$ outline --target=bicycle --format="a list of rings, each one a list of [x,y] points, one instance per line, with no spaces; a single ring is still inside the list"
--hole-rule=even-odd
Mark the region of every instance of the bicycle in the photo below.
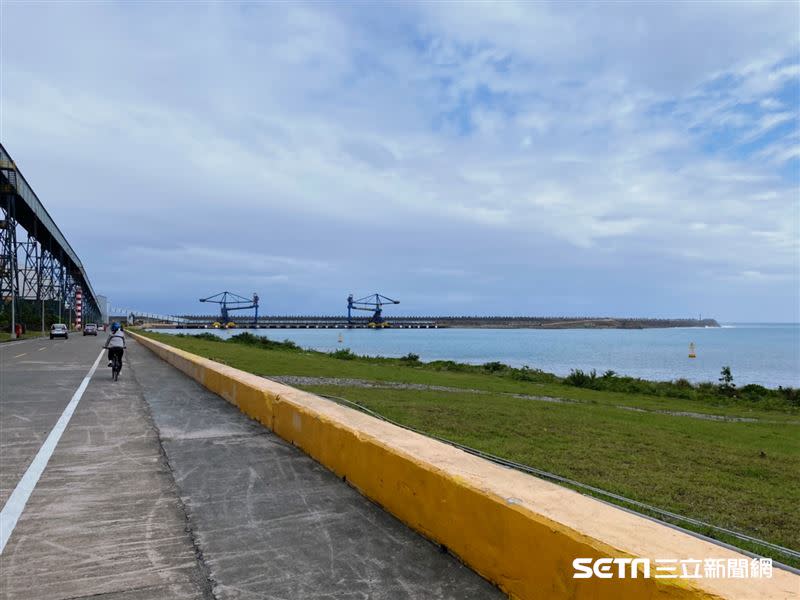
[[[110,364],[112,371],[112,380],[117,381],[120,372],[122,368],[122,352],[110,352]],[[119,350],[123,350],[120,347]]]

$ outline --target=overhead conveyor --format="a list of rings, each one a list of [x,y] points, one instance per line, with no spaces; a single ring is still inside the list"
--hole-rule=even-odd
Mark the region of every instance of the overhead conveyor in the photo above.
[[[58,301],[60,306],[71,309],[78,308],[77,313],[82,314],[87,321],[96,321],[100,316],[100,304],[83,265],[77,254],[37,196],[4,146],[0,143],[0,298],[11,306],[11,321],[15,322],[17,300]],[[78,296],[83,306],[76,307],[76,293],[80,289]]]

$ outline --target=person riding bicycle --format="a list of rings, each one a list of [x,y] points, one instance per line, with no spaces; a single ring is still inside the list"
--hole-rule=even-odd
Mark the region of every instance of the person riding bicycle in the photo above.
[[[108,366],[112,366],[115,355],[118,356],[121,364],[123,354],[126,347],[126,343],[124,333],[121,328],[120,323],[116,322],[113,322],[110,327],[111,333],[105,343],[104,348],[108,349],[108,357],[109,361]]]

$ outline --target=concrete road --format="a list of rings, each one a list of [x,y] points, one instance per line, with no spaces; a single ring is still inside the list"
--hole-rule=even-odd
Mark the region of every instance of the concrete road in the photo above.
[[[96,598],[120,600],[147,598],[291,599],[298,598],[497,598],[504,597],[488,583],[368,501],[321,466],[135,343],[131,343],[119,383],[113,383],[102,359],[0,557],[0,598]],[[67,341],[32,340],[0,347],[0,490],[4,504],[100,352],[103,338],[74,337]]]
[[[129,376],[114,384],[103,360],[84,394],[23,511],[0,558],[0,598],[72,599],[95,597],[131,600],[150,598],[211,598],[210,584],[196,553],[172,476],[161,451],[158,437],[137,382]],[[0,353],[0,480],[3,484],[4,504],[102,350],[103,337],[71,336],[69,340],[37,340],[11,345]]]
[[[100,351],[104,338],[91,336],[84,337],[72,335],[69,340],[34,339],[0,344],[0,455],[2,459],[0,473],[0,505],[4,504],[16,484],[51,430]]]

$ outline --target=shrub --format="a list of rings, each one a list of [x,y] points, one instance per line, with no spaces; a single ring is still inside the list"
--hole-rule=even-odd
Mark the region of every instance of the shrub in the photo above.
[[[281,342],[270,339],[264,336],[255,335],[248,332],[243,332],[228,339],[228,342],[253,346],[257,346],[263,349],[288,350],[298,351],[302,349],[294,342],[288,339]]]
[[[262,339],[268,339],[253,334],[248,332],[243,332],[229,338],[229,341],[236,343],[246,344],[251,345],[256,345],[260,344]]]
[[[331,357],[342,360],[353,360],[359,357],[348,348],[342,348],[344,349],[339,349],[329,354]]]
[[[472,365],[462,363],[458,363],[451,360],[441,360],[437,361],[433,361],[427,364],[433,369],[441,371],[466,372],[474,371],[477,368]]]
[[[750,401],[759,401],[767,398],[769,394],[769,390],[758,384],[748,384],[739,389],[738,395]]]
[[[596,371],[594,370],[588,374],[580,369],[573,369],[565,379],[565,383],[578,387],[590,387],[596,378]]]
[[[516,380],[543,383],[556,383],[560,380],[556,375],[537,369],[532,369],[526,365],[519,369],[511,369],[510,374],[511,378]]]
[[[507,365],[496,361],[492,361],[494,362],[489,362],[482,365],[482,368],[487,371],[494,373],[508,369]]]
[[[779,386],[777,391],[780,396],[783,396],[786,402],[792,406],[800,406],[800,389],[796,388],[786,387]]]
[[[420,356],[414,353],[408,353],[408,354],[400,358],[401,361],[411,363],[418,363],[420,360]]]
[[[202,340],[219,342],[224,341],[221,337],[212,333],[206,332],[196,334],[177,334],[180,336],[185,337],[189,337],[195,339]]]

